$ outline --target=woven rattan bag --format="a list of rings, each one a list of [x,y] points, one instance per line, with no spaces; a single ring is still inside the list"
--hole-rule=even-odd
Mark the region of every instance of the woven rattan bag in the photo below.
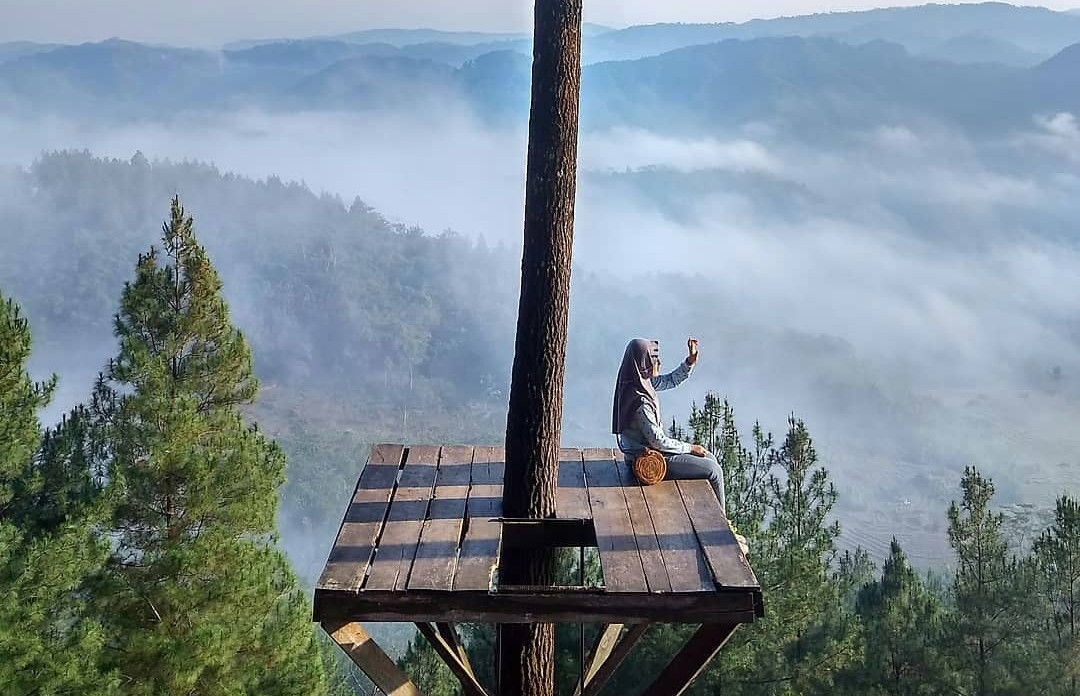
[[[656,484],[664,480],[667,472],[666,460],[660,452],[652,449],[647,449],[636,458],[633,465],[634,472],[638,480],[642,485],[649,486]]]

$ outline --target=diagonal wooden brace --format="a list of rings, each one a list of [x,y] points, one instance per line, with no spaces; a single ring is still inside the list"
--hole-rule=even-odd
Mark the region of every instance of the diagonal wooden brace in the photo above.
[[[428,641],[436,652],[461,683],[466,696],[490,696],[477,679],[458,641],[454,631],[454,646],[444,636],[445,629],[436,629],[431,623],[416,623],[419,631]],[[452,626],[446,625],[452,632]]]
[[[467,653],[460,639],[454,623],[435,623],[435,625],[440,635],[450,648],[452,648],[459,658],[466,671],[475,678],[475,673],[471,664]]]
[[[683,693],[728,640],[738,627],[738,623],[732,624],[704,624],[695,632],[680,651],[664,669],[654,682],[645,691],[641,696],[679,696]]]
[[[603,627],[597,637],[595,642],[587,656],[583,671],[583,684],[576,685],[572,696],[582,696],[583,689],[591,682],[600,666],[608,657],[617,643],[625,624],[608,624]]]
[[[582,695],[576,689],[573,696],[597,696],[632,650],[645,634],[649,624],[632,624],[620,641],[619,637],[623,624],[612,624],[604,627],[590,654],[586,669],[584,690]]]
[[[371,638],[358,623],[323,623],[322,627],[374,684],[387,696],[424,696],[417,686],[399,669],[395,663]]]

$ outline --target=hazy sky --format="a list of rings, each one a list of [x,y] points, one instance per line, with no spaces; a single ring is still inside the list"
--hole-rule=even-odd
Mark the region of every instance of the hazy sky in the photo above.
[[[429,27],[462,30],[521,30],[529,28],[532,3],[526,0],[281,0],[188,0],[182,3],[147,0],[0,0],[0,41],[21,40],[76,42],[117,37],[182,45],[212,45],[235,39],[336,33],[365,28],[396,27]],[[661,21],[709,22],[742,21],[751,18],[875,7],[885,3],[862,0],[760,0],[756,3],[716,2],[704,0],[585,0],[586,21],[620,26]],[[1060,10],[1077,4],[1077,0],[1044,0],[1041,4]],[[922,0],[894,0],[891,5],[923,4]]]

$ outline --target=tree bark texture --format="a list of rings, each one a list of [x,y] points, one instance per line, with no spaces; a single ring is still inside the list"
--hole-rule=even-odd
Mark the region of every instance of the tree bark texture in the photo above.
[[[535,0],[534,51],[526,187],[523,255],[516,343],[507,421],[503,514],[508,517],[547,518],[555,514],[569,302],[576,184],[580,89],[582,0]],[[499,692],[501,696],[554,696],[554,626],[549,624],[500,625],[499,630]],[[530,585],[553,585],[556,579],[554,550],[504,553],[499,571],[499,584]]]

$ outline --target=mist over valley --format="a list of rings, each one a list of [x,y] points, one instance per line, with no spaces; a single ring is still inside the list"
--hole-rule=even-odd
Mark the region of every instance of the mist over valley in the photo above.
[[[999,504],[1049,506],[1079,475],[1080,328],[1075,311],[1080,255],[1080,16],[989,4],[885,10],[722,25],[662,25],[587,32],[564,441],[569,446],[609,445],[610,392],[623,346],[634,335],[660,338],[668,365],[676,363],[688,333],[701,339],[702,361],[690,383],[663,396],[664,418],[682,420],[707,391],[729,398],[743,430],[757,421],[778,434],[792,411],[806,421],[837,488],[844,543],[883,557],[894,534],[918,564],[933,568],[949,561],[944,513],[966,464],[995,477]],[[34,373],[61,375],[60,390],[46,421],[86,398],[95,376],[116,350],[111,321],[137,255],[158,241],[169,198],[178,192],[222,277],[233,317],[251,341],[264,390],[253,414],[291,455],[281,514],[284,542],[304,576],[318,573],[369,443],[380,441],[501,443],[517,302],[530,63],[528,39],[519,36],[388,31],[238,43],[213,51],[112,41],[74,46],[0,44],[0,211],[6,223],[0,254],[0,287],[23,306],[35,333]]]

